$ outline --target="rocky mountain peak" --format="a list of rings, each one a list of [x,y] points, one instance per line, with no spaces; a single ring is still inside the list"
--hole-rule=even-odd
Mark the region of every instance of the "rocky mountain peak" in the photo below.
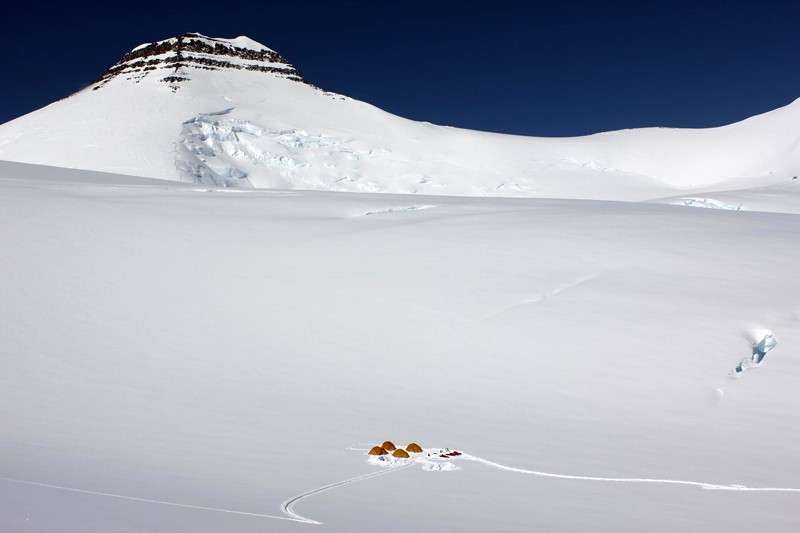
[[[213,38],[197,33],[186,33],[179,36],[160,41],[142,44],[123,56],[117,63],[105,71],[92,85],[93,90],[101,89],[112,80],[119,78],[138,83],[148,76],[158,76],[159,81],[169,85],[175,91],[192,79],[192,72],[199,69],[212,71],[241,70],[278,76],[297,82],[306,83],[295,68],[277,52],[243,35],[232,39]]]

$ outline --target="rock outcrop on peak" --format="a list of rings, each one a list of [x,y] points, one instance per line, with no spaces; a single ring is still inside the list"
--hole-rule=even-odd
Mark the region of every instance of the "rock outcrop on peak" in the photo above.
[[[267,73],[302,83],[307,83],[293,66],[278,53],[251,40],[245,39],[254,45],[250,47],[237,46],[234,42],[245,38],[238,38],[234,41],[207,37],[197,33],[186,33],[176,37],[139,46],[124,56],[92,83],[93,90],[99,89],[115,78],[123,78],[137,83],[150,74],[163,75],[159,80],[169,85],[176,92],[181,84],[191,80],[192,69],[215,70],[240,70]]]

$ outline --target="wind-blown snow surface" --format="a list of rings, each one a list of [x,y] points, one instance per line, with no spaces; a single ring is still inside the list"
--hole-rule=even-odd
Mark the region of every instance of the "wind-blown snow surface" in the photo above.
[[[460,195],[616,199],[650,199],[680,195],[705,186],[734,189],[742,179],[764,187],[800,174],[800,102],[724,127],[708,129],[652,128],[611,132],[576,138],[538,138],[495,134],[447,127],[402,119],[363,102],[322,91],[282,72],[295,70],[287,63],[264,63],[210,52],[213,46],[244,48],[244,56],[261,48],[269,54],[275,52],[245,37],[226,40],[190,34],[148,46],[174,42],[199,43],[206,52],[170,50],[149,59],[139,57],[148,47],[135,49],[131,60],[113,67],[100,81],[65,99],[0,126],[0,159],[202,183],[219,186]],[[276,72],[248,71],[245,67],[273,68],[282,67]]]
[[[0,476],[83,491],[0,480],[0,530],[19,532],[239,532],[325,529],[329,531],[798,531],[798,493],[707,491],[694,486],[612,483],[538,477],[516,471],[540,471],[590,477],[673,479],[757,487],[800,487],[800,400],[798,239],[800,216],[596,201],[452,198],[255,190],[232,192],[177,183],[6,163],[0,164],[0,422]],[[362,453],[345,449],[388,439],[457,448],[490,462],[463,461],[452,473],[408,468],[315,494],[295,503],[292,511],[325,525],[282,520],[281,503],[312,489],[376,471]],[[747,335],[756,328],[770,328],[779,342],[761,366],[734,380],[727,374],[752,348]],[[202,507],[253,513],[243,516]]]
[[[744,188],[736,190],[706,191],[690,196],[683,196],[654,200],[659,203],[716,209],[779,212],[800,214],[800,180],[794,179],[782,183],[759,187]]]

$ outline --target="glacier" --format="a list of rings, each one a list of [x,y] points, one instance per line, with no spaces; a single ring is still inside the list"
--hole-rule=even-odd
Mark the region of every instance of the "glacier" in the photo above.
[[[290,531],[321,527],[327,530],[504,531],[673,531],[678,523],[687,530],[792,532],[797,529],[797,493],[755,490],[798,487],[800,468],[793,442],[800,438],[794,348],[800,341],[796,239],[800,226],[796,214],[690,208],[656,203],[344,193],[288,190],[236,189],[0,161],[0,293],[3,299],[0,388],[0,530],[70,533],[87,531],[210,532]],[[363,453],[350,450],[389,434],[425,445],[451,446],[480,459],[441,473],[406,468],[378,478]],[[729,380],[730,354],[750,350],[751,323],[769,325],[785,349],[769,352],[769,362],[740,380]],[[294,513],[324,525],[298,522],[282,511],[282,502],[309,493],[291,507]],[[605,479],[686,480],[688,484],[612,482]],[[770,450],[742,459],[742,450]]]

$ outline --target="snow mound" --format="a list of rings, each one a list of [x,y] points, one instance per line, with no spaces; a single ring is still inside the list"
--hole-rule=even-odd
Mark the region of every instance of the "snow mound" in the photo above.
[[[261,51],[262,50],[273,51],[270,48],[246,36],[239,36],[234,38],[228,39],[215,38],[214,40],[219,41],[226,41],[231,44],[237,47],[253,50]]]

